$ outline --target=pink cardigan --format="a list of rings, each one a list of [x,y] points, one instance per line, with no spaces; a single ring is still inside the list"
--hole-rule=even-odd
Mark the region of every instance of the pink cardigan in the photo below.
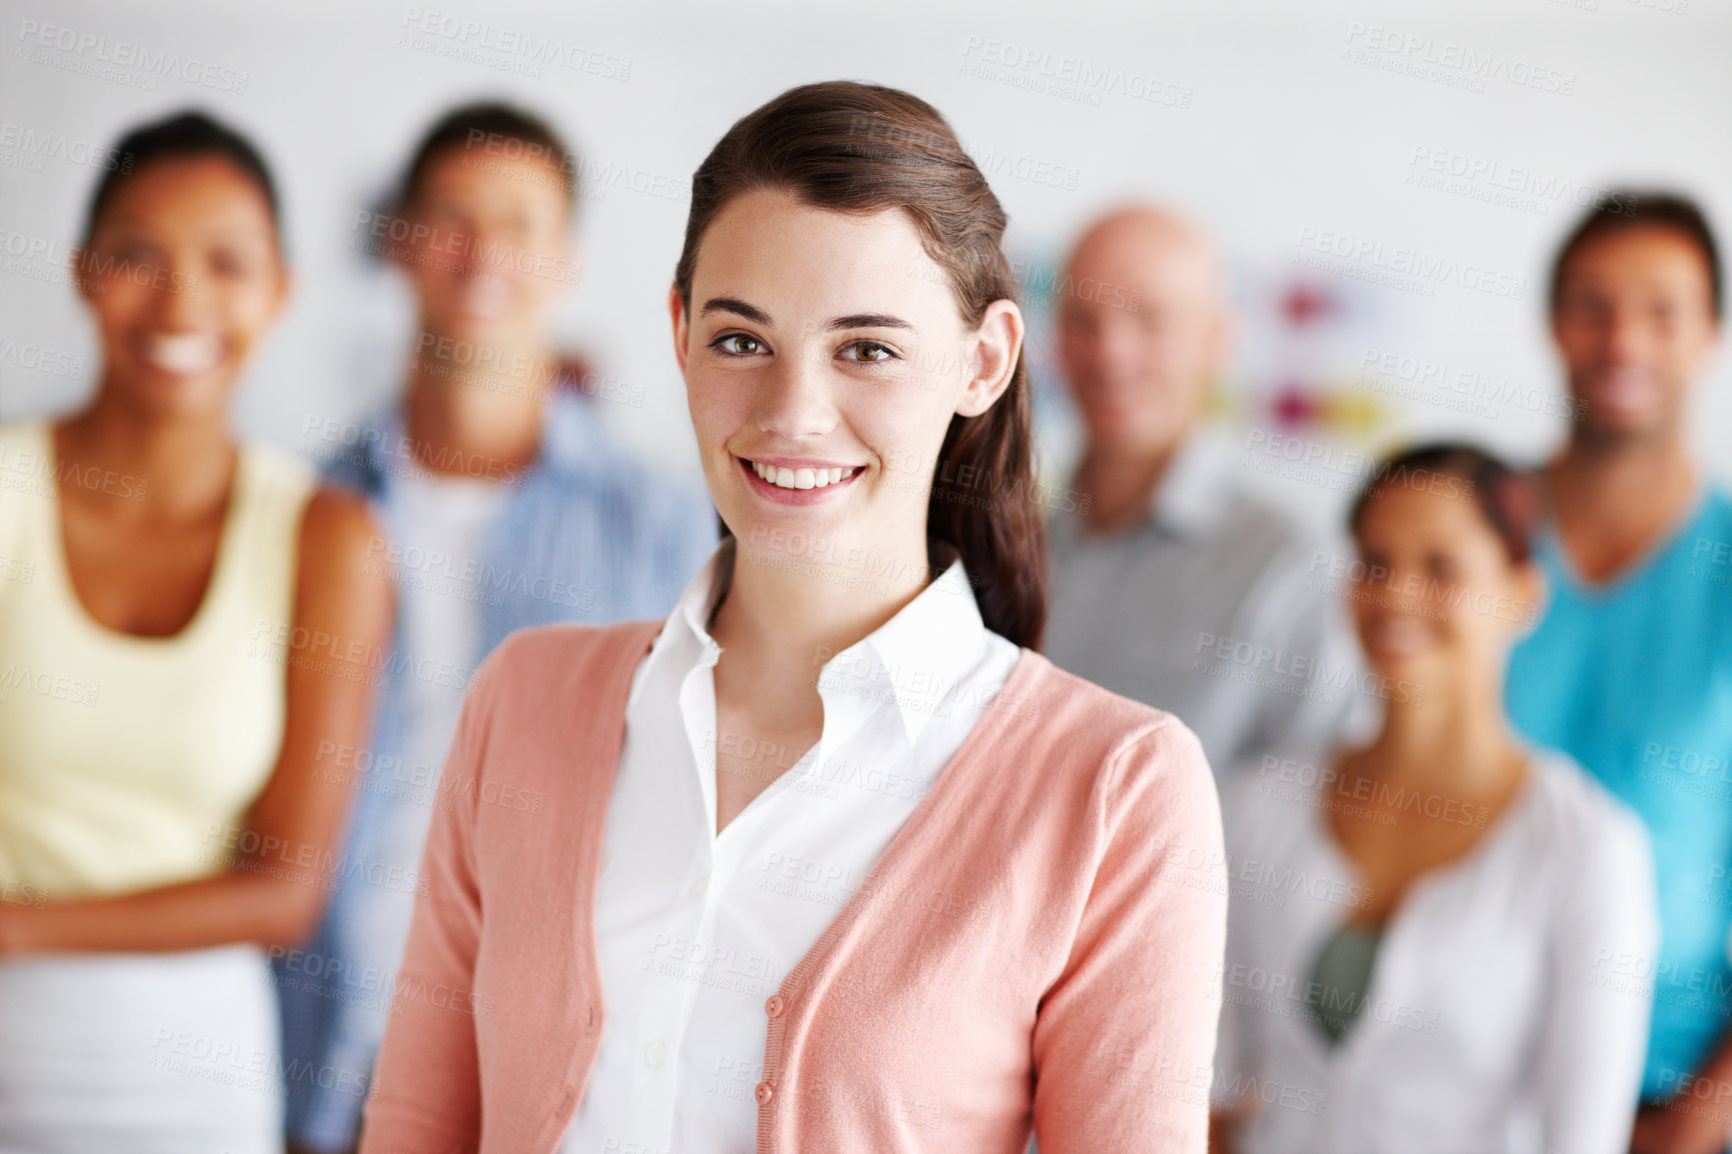
[[[758,1152],[1022,1154],[1032,1125],[1043,1154],[1126,1151],[1198,1154],[1204,1150],[1228,900],[1217,795],[1199,742],[1178,720],[1065,673],[1025,649],[993,711],[986,712],[873,870],[764,1008],[769,1020],[759,1100]],[[365,1118],[361,1152],[553,1154],[580,1101],[605,1020],[592,923],[606,810],[622,742],[628,686],[661,623],[639,622],[605,628],[559,625],[516,632],[486,662],[463,707],[423,862],[424,879]]]

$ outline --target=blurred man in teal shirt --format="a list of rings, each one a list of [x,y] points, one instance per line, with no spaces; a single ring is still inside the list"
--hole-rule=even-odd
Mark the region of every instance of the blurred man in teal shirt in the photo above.
[[[1706,219],[1692,203],[1670,195],[1620,194],[1588,215],[1561,248],[1551,274],[1551,330],[1567,374],[1577,416],[1563,451],[1542,470],[1548,509],[1536,550],[1551,583],[1550,605],[1536,632],[1515,652],[1506,686],[1511,715],[1532,741],[1567,751],[1642,816],[1652,834],[1664,937],[1658,958],[1615,955],[1583,960],[1583,979],[1652,999],[1651,1039],[1632,1149],[1639,1154],[1718,1154],[1732,1133],[1732,965],[1727,961],[1732,905],[1732,501],[1708,487],[1687,445],[1690,402],[1718,347],[1723,306],[1720,261]]]

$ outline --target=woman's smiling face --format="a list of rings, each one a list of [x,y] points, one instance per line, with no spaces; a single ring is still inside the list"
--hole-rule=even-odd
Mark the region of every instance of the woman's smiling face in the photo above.
[[[255,179],[223,156],[170,156],[147,162],[115,189],[79,262],[81,292],[96,321],[102,342],[107,386],[118,391],[130,408],[157,415],[209,415],[223,408],[254,347],[261,342],[285,300],[288,285],[269,202]]]
[[[744,549],[864,564],[873,551],[900,552],[922,542],[931,479],[952,415],[975,416],[988,408],[1009,383],[1022,335],[1021,317],[1012,301],[993,302],[978,330],[966,324],[945,272],[925,253],[913,221],[900,210],[857,215],[808,206],[779,190],[758,189],[735,196],[713,219],[700,242],[692,278],[689,313],[677,290],[671,296],[676,345],[708,487],[722,517]]]
[[[1510,647],[1530,621],[1543,593],[1543,579],[1533,561],[1515,562],[1477,504],[1469,481],[1415,470],[1415,483],[1389,481],[1369,500],[1354,532],[1362,564],[1351,601],[1360,642],[1372,667],[1388,677],[1435,685],[1500,684]],[[1417,483],[1423,477],[1449,482],[1438,486]]]

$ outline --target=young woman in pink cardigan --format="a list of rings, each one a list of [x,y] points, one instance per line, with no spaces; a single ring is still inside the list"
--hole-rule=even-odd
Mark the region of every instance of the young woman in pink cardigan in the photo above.
[[[361,1150],[380,1152],[957,1151],[1021,1154],[1033,1132],[1042,1151],[1203,1151],[1227,901],[1217,800],[1199,743],[1178,720],[1059,671],[1037,653],[1045,615],[1043,532],[1031,468],[1029,388],[1000,205],[937,111],[906,93],[849,82],[794,88],[735,124],[699,168],[669,311],[703,468],[727,535],[665,622],[523,630],[494,652],[465,702],[424,861],[424,882],[366,1117]]]

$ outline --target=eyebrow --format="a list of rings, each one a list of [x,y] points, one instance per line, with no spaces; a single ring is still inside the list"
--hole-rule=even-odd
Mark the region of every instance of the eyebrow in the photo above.
[[[824,327],[826,331],[841,331],[863,328],[886,328],[911,330],[915,327],[909,322],[893,315],[876,313],[861,313],[832,318]],[[770,317],[760,309],[738,298],[718,297],[706,301],[699,315],[708,315],[715,312],[729,313],[759,324],[768,325],[772,324]]]
[[[737,298],[717,297],[706,302],[699,314],[707,316],[713,312],[725,312],[734,314],[752,322],[765,325],[771,324],[769,316],[755,307]]]
[[[869,314],[848,315],[832,319],[825,328],[830,331],[836,331],[860,328],[878,328],[913,329],[913,325],[898,317],[887,314]]]

